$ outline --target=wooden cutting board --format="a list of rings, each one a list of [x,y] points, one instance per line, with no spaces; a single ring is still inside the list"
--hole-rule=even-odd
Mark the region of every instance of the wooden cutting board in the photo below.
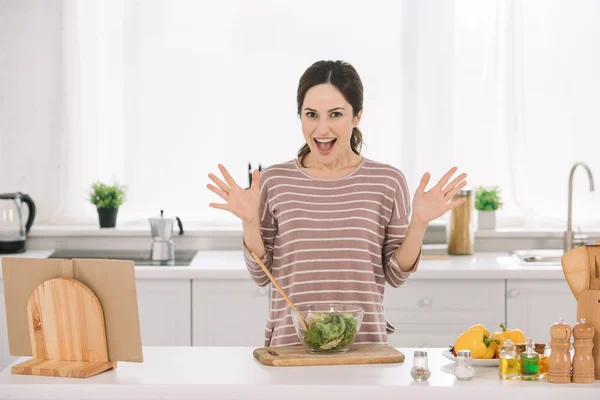
[[[583,318],[594,326],[595,333],[594,338],[594,345],[592,348],[592,353],[595,363],[595,378],[600,380],[600,290],[584,290],[579,294],[577,310],[577,321],[579,321]]]
[[[353,345],[346,353],[336,354],[310,354],[304,346],[292,346],[261,348],[255,349],[253,353],[255,358],[263,364],[270,366],[304,366],[327,365],[371,364],[399,363],[404,361],[405,357],[403,353],[387,345],[375,344],[362,344],[358,345]]]
[[[106,339],[103,311],[99,301],[92,291],[87,287],[74,279],[61,277],[49,280],[38,286],[30,298],[27,308],[33,357],[39,359],[78,361],[98,361],[105,362],[109,360]]]

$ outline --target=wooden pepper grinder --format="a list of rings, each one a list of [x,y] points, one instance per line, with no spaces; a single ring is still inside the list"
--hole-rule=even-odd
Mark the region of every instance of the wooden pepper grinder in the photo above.
[[[550,343],[551,349],[551,353],[548,359],[548,366],[547,381],[553,383],[569,383],[571,380],[571,368],[570,345],[571,327],[563,322],[561,317],[558,322],[553,324],[550,330],[550,334],[551,338]]]
[[[572,380],[576,383],[594,383],[595,379],[595,370],[594,359],[592,355],[592,349],[594,345],[594,326],[586,321],[585,318],[581,318],[580,323],[574,325],[572,332],[574,339],[574,344],[573,344],[575,351],[573,356],[572,369]]]

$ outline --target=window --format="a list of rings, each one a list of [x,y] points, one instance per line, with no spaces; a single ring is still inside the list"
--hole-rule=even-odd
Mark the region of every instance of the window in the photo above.
[[[207,224],[237,221],[226,212],[209,208],[208,203],[219,199],[205,188],[208,172],[217,172],[216,163],[223,163],[241,185],[247,185],[247,163],[264,166],[292,159],[303,142],[295,105],[296,86],[301,73],[317,59],[342,59],[353,63],[361,76],[366,91],[362,127],[366,145],[364,156],[397,166],[405,172],[412,193],[424,171],[431,171],[435,181],[453,164],[468,172],[470,185],[501,185],[505,206],[500,213],[500,225],[564,227],[566,217],[568,171],[575,161],[587,162],[600,185],[600,87],[600,54],[595,49],[595,38],[600,37],[600,4],[592,0],[573,2],[519,1],[357,1],[323,2],[314,0],[297,3],[261,0],[253,1],[190,2],[153,0],[112,3],[86,1],[66,3],[65,23],[71,35],[65,35],[67,161],[83,168],[68,168],[63,217],[94,220],[94,210],[80,196],[94,179],[117,179],[130,187],[119,221],[140,221],[162,209],[188,220]],[[589,228],[600,222],[599,194],[589,192],[583,171],[577,171],[574,188],[575,227]]]

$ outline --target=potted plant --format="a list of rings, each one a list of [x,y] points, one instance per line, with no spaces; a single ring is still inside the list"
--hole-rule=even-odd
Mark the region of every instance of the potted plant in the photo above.
[[[496,223],[496,217],[495,213],[497,209],[501,208],[503,204],[501,200],[499,187],[495,186],[491,188],[478,187],[475,194],[475,209],[478,210],[478,230],[494,230]]]
[[[97,182],[92,184],[89,196],[90,202],[96,206],[98,212],[100,227],[103,228],[114,228],[116,225],[118,210],[125,200],[126,196],[126,187],[118,184],[109,185],[101,182]]]

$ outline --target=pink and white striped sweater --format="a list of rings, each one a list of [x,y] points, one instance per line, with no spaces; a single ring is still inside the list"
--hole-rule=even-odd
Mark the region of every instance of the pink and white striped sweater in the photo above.
[[[386,282],[393,287],[399,287],[417,267],[420,257],[408,273],[402,272],[393,254],[403,241],[409,223],[410,197],[404,176],[396,167],[364,158],[361,163],[352,173],[338,179],[322,179],[311,177],[302,170],[296,160],[270,166],[261,172],[261,188],[260,222],[263,241],[267,252],[262,261],[296,305],[315,303],[340,303],[361,305],[365,310],[363,322],[355,343],[387,343],[387,334],[394,332],[394,328],[385,318],[382,304]],[[279,346],[300,344],[294,328],[287,303],[273,286],[271,294],[270,314],[265,326],[265,346]],[[253,258],[247,247],[243,245],[246,265],[252,279],[260,286],[269,285],[269,279]]]

